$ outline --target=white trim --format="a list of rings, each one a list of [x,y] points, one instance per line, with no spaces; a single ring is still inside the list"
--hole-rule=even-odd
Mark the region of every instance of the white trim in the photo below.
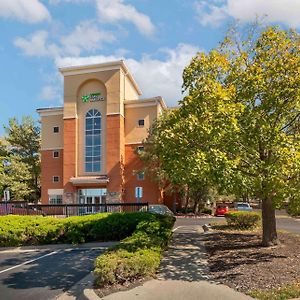
[[[113,115],[111,116],[115,115],[119,115],[123,117],[125,116],[121,113],[107,113],[106,116],[109,116]]]
[[[157,106],[157,103],[155,102],[153,103],[142,103],[126,104],[125,102],[125,109],[130,108],[135,108],[146,107],[150,107]]]
[[[78,119],[78,115],[76,114],[75,116],[67,117],[63,117],[63,120],[72,119]]]
[[[57,150],[52,150],[53,158],[56,159],[60,158],[60,153],[59,149],[55,149]],[[56,152],[58,153],[58,156],[54,156],[55,151]]]
[[[52,178],[52,183],[60,183],[60,176],[56,175],[53,175]],[[54,178],[57,177],[58,179],[58,181],[55,181]]]
[[[48,196],[61,195],[63,195],[64,191],[64,189],[48,189]]]
[[[52,116],[63,115],[64,113],[63,108],[50,108],[48,109],[38,109],[36,110],[38,114],[42,117]]]
[[[100,177],[104,175],[100,175],[98,176],[80,177],[74,177],[70,178],[70,182],[74,185],[89,184],[104,184],[109,182],[109,178],[103,179]]]
[[[139,145],[144,143],[142,142],[133,142],[129,143],[125,143],[125,145]]]
[[[61,147],[55,147],[53,148],[41,148],[41,151],[49,151],[62,150],[65,148]]]

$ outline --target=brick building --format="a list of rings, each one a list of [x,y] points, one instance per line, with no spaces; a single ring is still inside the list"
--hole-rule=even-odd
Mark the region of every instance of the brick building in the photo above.
[[[140,172],[143,166],[136,152],[143,150],[142,142],[147,136],[149,128],[155,119],[167,108],[161,96],[147,99],[139,99],[142,93],[123,61],[114,62],[86,66],[61,68],[60,72],[64,77],[64,102],[63,107],[43,108],[37,110],[41,117],[42,131],[42,148],[41,152],[42,168],[41,182],[42,188],[41,202],[45,204],[74,203],[135,202],[163,203],[163,200],[158,185],[147,178],[144,173]]]

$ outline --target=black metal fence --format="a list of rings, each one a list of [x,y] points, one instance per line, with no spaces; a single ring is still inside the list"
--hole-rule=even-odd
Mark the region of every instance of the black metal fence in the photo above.
[[[86,215],[109,212],[129,212],[148,211],[148,203],[120,203],[98,204],[58,204],[54,205],[48,204],[29,204],[26,202],[21,202],[0,202],[0,215],[31,215],[54,216],[60,217],[79,216]]]

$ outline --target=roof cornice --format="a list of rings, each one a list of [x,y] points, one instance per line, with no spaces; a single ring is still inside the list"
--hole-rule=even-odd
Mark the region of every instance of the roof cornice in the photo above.
[[[114,61],[96,64],[85,65],[77,66],[63,67],[59,68],[60,73],[64,76],[70,76],[97,72],[113,70],[123,70],[124,74],[127,76],[138,93],[140,96],[142,93],[140,89],[123,60],[118,60],[120,61]]]

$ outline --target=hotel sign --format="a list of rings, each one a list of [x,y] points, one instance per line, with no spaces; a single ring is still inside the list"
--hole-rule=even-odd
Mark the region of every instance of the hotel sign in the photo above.
[[[83,103],[91,102],[104,101],[104,96],[99,92],[97,93],[92,93],[87,95],[83,95],[81,98]]]

